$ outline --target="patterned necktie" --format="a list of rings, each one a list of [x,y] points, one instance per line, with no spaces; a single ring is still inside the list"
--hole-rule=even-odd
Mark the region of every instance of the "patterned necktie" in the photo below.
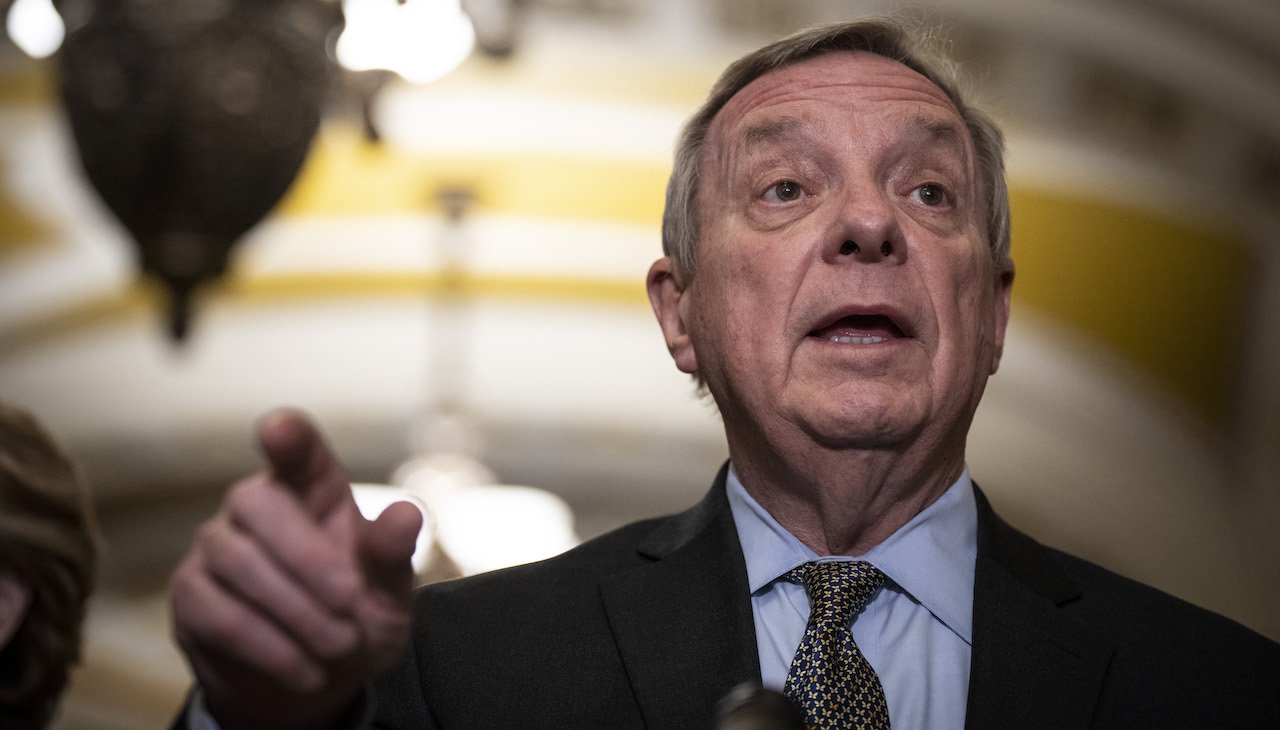
[[[887,576],[867,562],[836,561],[832,562],[810,562],[791,571],[784,577],[790,581],[804,584],[812,605],[809,623],[791,665],[783,692],[801,707],[809,730],[864,729],[886,730],[890,727],[886,700],[880,680],[855,643],[849,630],[850,618],[864,606],[872,593],[881,586]]]

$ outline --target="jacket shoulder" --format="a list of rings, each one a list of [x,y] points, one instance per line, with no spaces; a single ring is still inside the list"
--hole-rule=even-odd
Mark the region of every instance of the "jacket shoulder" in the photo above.
[[[1092,727],[1280,727],[1280,645],[1230,619],[1061,551],[1044,546],[1000,520],[980,495],[978,586],[975,596],[973,685],[984,689],[970,700],[988,713],[1002,712],[987,697],[1000,688],[1021,687],[1024,695],[1042,697],[1073,682],[1079,698],[1072,707],[1091,719]],[[1019,705],[1020,712],[1035,713],[1039,708],[1006,696],[1002,703]],[[1034,680],[1041,675],[1056,677],[1054,686]],[[1057,666],[1060,662],[1074,665],[1070,672]],[[1038,657],[1054,656],[1053,663]]]
[[[658,519],[628,525],[547,560],[422,587],[416,591],[409,649],[401,661],[376,684],[377,728],[511,726],[519,717],[526,727],[540,727],[540,718],[556,718],[567,726],[628,726],[623,719],[590,714],[598,711],[597,705],[571,701],[588,680],[597,696],[622,709],[629,703],[630,690],[596,591],[600,578],[638,563],[635,543],[662,523]]]
[[[379,727],[638,727],[648,724],[685,727],[709,711],[702,706],[730,689],[719,685],[746,671],[747,663],[722,645],[739,644],[731,628],[713,628],[704,636],[697,621],[672,626],[655,617],[697,606],[715,605],[719,624],[737,624],[734,599],[738,585],[728,576],[715,581],[689,581],[689,574],[703,575],[713,567],[731,568],[737,543],[722,486],[718,482],[701,502],[683,513],[630,523],[547,560],[427,586],[416,592],[409,651],[377,687]]]

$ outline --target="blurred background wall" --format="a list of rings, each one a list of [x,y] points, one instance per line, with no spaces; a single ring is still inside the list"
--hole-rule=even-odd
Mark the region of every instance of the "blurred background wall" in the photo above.
[[[968,69],[978,98],[1007,128],[1017,277],[1008,353],[978,413],[968,449],[971,470],[1004,517],[1050,543],[1280,637],[1280,248],[1280,5],[1264,0],[979,0],[901,4],[874,0],[471,0],[446,20],[423,9],[445,0],[410,0],[400,7],[412,47],[450,50],[457,66],[431,81],[333,66],[317,131],[296,180],[266,218],[235,243],[222,276],[196,288],[186,337],[173,340],[163,286],[139,274],[135,240],[85,178],[63,102],[62,51],[38,60],[0,39],[0,397],[28,407],[66,442],[95,491],[109,549],[90,619],[86,660],[63,707],[64,728],[161,728],[182,700],[187,672],[171,644],[163,595],[168,573],[229,483],[257,468],[250,425],[264,410],[289,403],[316,415],[357,481],[388,482],[397,465],[435,445],[441,412],[463,418],[472,454],[502,482],[548,489],[572,506],[578,536],[587,537],[635,518],[681,509],[699,499],[726,453],[716,416],[669,361],[644,295],[643,276],[659,251],[662,198],[675,132],[728,60],[807,24],[893,9],[933,25]],[[231,114],[239,100],[289,92],[248,74],[207,77]],[[119,0],[138,22],[163,15],[160,0]],[[233,2],[183,0],[210,19],[229,12]],[[88,1],[58,6],[82,21]],[[474,50],[457,40],[475,32]],[[111,89],[99,76],[87,88]]]

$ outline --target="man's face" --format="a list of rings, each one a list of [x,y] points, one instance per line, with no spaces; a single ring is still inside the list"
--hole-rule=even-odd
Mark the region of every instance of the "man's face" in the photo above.
[[[1013,264],[993,265],[988,251],[984,205],[976,172],[972,143],[960,115],[941,89],[904,65],[867,52],[823,55],[762,76],[737,93],[713,120],[703,161],[702,231],[696,276],[681,289],[662,259],[650,274],[650,291],[673,356],[681,370],[701,373],[724,416],[732,447],[762,437],[776,448],[787,438],[832,447],[889,446],[924,437],[935,449],[960,446],[988,376],[998,365],[1007,317]]]

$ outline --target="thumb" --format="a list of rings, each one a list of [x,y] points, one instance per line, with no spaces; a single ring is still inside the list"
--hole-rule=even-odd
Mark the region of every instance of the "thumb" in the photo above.
[[[417,538],[423,523],[423,516],[419,508],[406,500],[389,505],[376,520],[363,524],[360,545],[360,553],[370,583],[393,596],[407,596],[412,589],[413,571],[410,559],[416,547]]]
[[[293,490],[314,517],[321,518],[330,513],[336,505],[348,498],[350,488],[345,470],[329,448],[319,430],[305,413],[293,409],[278,409],[267,414],[258,422],[257,433],[260,446],[267,460],[271,478]]]

